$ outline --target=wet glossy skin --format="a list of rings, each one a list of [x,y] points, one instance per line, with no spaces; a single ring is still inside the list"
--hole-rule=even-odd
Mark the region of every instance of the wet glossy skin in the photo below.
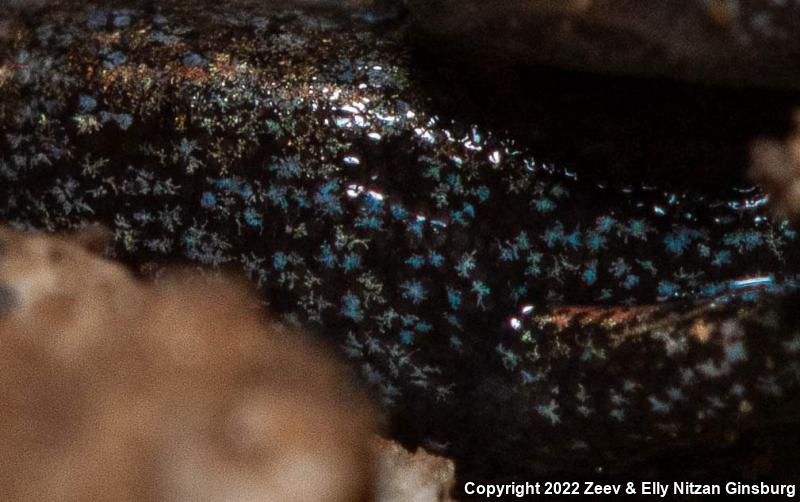
[[[642,452],[663,450],[668,442],[685,444],[710,431],[715,439],[773,415],[798,386],[792,330],[770,325],[753,312],[783,308],[753,304],[756,292],[794,290],[798,279],[797,234],[785,223],[768,221],[764,197],[752,189],[730,189],[715,197],[654,186],[600,186],[564,168],[543,163],[512,140],[476,125],[444,121],[429,110],[424,90],[413,86],[407,54],[399,40],[329,18],[242,11],[198,11],[180,3],[162,13],[84,8],[47,13],[36,27],[20,27],[18,39],[4,49],[0,66],[0,123],[4,128],[0,158],[0,217],[51,229],[99,219],[114,225],[118,255],[140,262],[184,257],[202,265],[241,268],[264,292],[272,307],[334,339],[393,413],[402,435],[460,456],[486,456],[490,464],[529,462],[534,472],[624,464],[631,446]],[[597,323],[575,335],[569,320],[586,311],[568,312],[555,321],[548,309],[563,305],[644,305],[668,301],[663,310],[689,313],[682,321],[654,327],[649,317],[628,319],[636,326],[624,343],[614,341],[621,324]],[[672,399],[682,369],[721,368],[727,359],[730,371],[713,374],[695,399]],[[708,322],[707,344],[688,342],[679,363],[672,358],[670,340],[691,340],[694,322]],[[749,334],[769,329],[763,357],[750,360]],[[781,394],[759,391],[757,381],[774,378]],[[686,307],[718,297],[716,307]]]

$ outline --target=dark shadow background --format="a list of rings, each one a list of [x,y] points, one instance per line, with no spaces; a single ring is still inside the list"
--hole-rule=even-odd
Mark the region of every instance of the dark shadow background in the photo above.
[[[782,90],[715,86],[658,78],[612,76],[529,65],[487,52],[473,40],[441,39],[411,30],[409,37],[415,49],[412,66],[421,88],[426,89],[435,107],[442,115],[498,131],[506,131],[523,147],[527,147],[541,160],[550,161],[601,182],[632,184],[651,183],[712,193],[732,185],[749,185],[745,174],[749,159],[749,145],[754,138],[766,136],[784,137],[790,128],[792,110],[800,104],[800,93]]]

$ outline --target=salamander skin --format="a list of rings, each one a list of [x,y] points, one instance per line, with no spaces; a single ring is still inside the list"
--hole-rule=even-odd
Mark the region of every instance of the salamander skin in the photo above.
[[[644,183],[640,186],[600,185],[567,169],[544,162],[502,133],[438,116],[418,84],[402,39],[329,15],[244,8],[232,10],[177,1],[162,9],[108,8],[65,2],[30,22],[10,18],[14,40],[0,48],[0,219],[53,231],[98,219],[114,227],[117,256],[146,268],[184,258],[203,266],[241,268],[260,289],[272,308],[330,338],[362,373],[393,418],[397,435],[459,458],[461,473],[564,471],[584,474],[601,465],[608,473],[672,448],[703,444],[727,445],[743,432],[793,418],[789,404],[797,395],[800,343],[788,296],[798,285],[797,233],[785,222],[768,221],[764,197],[755,189],[722,188],[716,196]]]

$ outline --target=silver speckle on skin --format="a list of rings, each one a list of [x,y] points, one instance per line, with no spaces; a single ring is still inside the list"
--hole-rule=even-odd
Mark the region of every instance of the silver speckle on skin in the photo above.
[[[796,232],[786,222],[766,220],[760,193],[724,191],[717,198],[648,186],[598,186],[575,173],[543,162],[499,132],[439,117],[411,77],[408,51],[396,41],[359,27],[306,15],[239,17],[222,9],[188,14],[179,1],[152,19],[134,9],[116,24],[90,7],[43,12],[39,23],[59,34],[41,45],[31,29],[0,51],[0,124],[0,217],[54,230],[101,218],[114,227],[117,256],[141,262],[183,258],[208,267],[241,267],[277,310],[324,333],[338,344],[391,411],[426,440],[457,445],[450,422],[507,435],[516,454],[569,468],[573,462],[612,465],[637,452],[705,434],[717,437],[741,427],[740,402],[746,402],[748,424],[760,424],[779,414],[784,396],[797,391],[797,378],[788,370],[800,357],[796,326],[760,322],[762,313],[784,308],[772,297],[797,288],[800,266]],[[769,354],[776,362],[769,368],[755,354]],[[698,339],[694,321],[709,321]],[[463,384],[464,367],[478,385]]]

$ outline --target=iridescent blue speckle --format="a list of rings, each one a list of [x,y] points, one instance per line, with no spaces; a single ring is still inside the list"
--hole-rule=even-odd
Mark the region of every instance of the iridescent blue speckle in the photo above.
[[[25,30],[9,44],[6,69],[16,78],[0,78],[0,217],[30,226],[59,230],[98,219],[113,227],[117,257],[149,266],[183,257],[205,267],[242,268],[275,312],[328,338],[344,352],[384,404],[393,422],[425,441],[457,450],[470,442],[461,435],[487,430],[479,461],[566,467],[618,463],[710,435],[735,438],[741,424],[758,426],[781,414],[781,399],[796,389],[800,352],[795,329],[777,329],[784,321],[765,299],[800,286],[800,256],[795,229],[768,219],[764,205],[740,204],[743,194],[721,186],[717,194],[697,194],[691,187],[602,184],[549,163],[513,134],[443,114],[421,83],[411,55],[399,37],[303,13],[281,16],[258,6],[199,9],[181,1],[186,11],[163,5],[156,16],[144,10],[95,11],[81,6],[67,16],[55,8],[41,13],[41,37]],[[722,327],[733,318],[739,323],[728,337]]]

